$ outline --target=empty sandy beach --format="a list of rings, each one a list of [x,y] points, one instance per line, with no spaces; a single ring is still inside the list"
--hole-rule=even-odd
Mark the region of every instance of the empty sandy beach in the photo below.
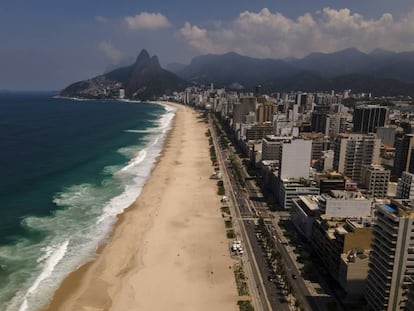
[[[179,106],[173,126],[161,157],[151,177],[136,202],[120,217],[109,243],[104,247],[96,260],[73,273],[64,282],[47,310],[121,310],[237,310],[237,293],[224,225],[221,215],[219,198],[216,194],[217,190],[216,181],[209,179],[213,169],[210,164],[207,139],[205,135],[207,125],[197,118],[197,113],[188,108]]]

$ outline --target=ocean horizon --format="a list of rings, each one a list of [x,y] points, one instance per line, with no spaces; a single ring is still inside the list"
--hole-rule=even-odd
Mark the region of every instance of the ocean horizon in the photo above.
[[[82,264],[95,257],[97,247],[106,240],[116,220],[116,215],[122,213],[139,195],[162,149],[166,135],[171,126],[175,108],[152,103],[139,103],[111,100],[76,100],[54,97],[55,93],[31,92],[0,93],[0,161],[1,165],[0,184],[0,283],[0,310],[35,310],[44,307],[64,278]]]

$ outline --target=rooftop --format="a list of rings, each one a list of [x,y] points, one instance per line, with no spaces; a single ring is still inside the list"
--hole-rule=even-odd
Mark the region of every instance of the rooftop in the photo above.
[[[330,195],[325,195],[325,197],[333,199],[348,200],[366,200],[366,197],[362,195],[362,193],[358,191],[354,191],[336,190],[331,190],[330,193]]]
[[[414,203],[410,200],[403,200],[393,199],[390,204],[385,204],[379,207],[383,210],[390,214],[394,217],[401,217],[414,218]]]

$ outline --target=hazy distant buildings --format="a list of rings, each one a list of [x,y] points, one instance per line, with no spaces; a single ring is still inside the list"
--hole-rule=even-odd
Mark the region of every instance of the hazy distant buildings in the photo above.
[[[257,119],[256,119],[258,123],[273,122],[273,114],[277,113],[278,109],[276,105],[271,102],[264,101],[266,102],[262,103],[257,104],[256,116]]]
[[[124,99],[125,97],[125,89],[124,88],[120,88],[119,91],[119,97],[120,99]]]
[[[249,115],[249,113],[256,113],[256,107],[257,101],[256,97],[241,97],[239,102],[235,103],[233,106],[233,123],[234,125],[242,123],[244,123],[247,115]]]

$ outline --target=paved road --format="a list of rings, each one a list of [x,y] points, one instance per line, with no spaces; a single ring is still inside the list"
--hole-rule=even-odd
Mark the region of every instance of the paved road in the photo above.
[[[252,208],[251,193],[245,189],[242,189],[229,168],[229,161],[225,160],[229,157],[230,152],[220,148],[214,128],[210,122],[210,128],[218,159],[221,164],[223,180],[230,197],[234,204],[234,213],[235,217],[233,217],[235,228],[241,235],[241,239],[244,243],[247,253],[243,257],[243,263],[248,277],[250,293],[255,310],[289,310],[287,303],[281,302],[283,297],[277,289],[275,285],[266,279],[270,272],[267,261],[256,239],[254,226],[250,219],[255,216],[255,211],[258,207],[265,208],[260,204]]]
[[[254,309],[260,311],[269,311],[273,309],[269,305],[266,293],[260,285],[263,283],[260,273],[258,271],[257,265],[254,254],[252,251],[248,237],[244,229],[244,225],[240,213],[240,203],[241,205],[240,197],[235,189],[236,185],[227,167],[224,163],[225,158],[219,144],[212,122],[210,120],[210,129],[217,156],[221,166],[223,181],[227,190],[232,203],[231,208],[232,208],[233,222],[234,228],[236,233],[241,234],[236,238],[242,241],[245,248],[245,252],[242,258],[243,265],[245,274],[247,275],[247,281],[250,295]]]
[[[246,180],[245,188],[242,189],[233,174],[231,169],[229,158],[233,157],[240,165],[243,177],[249,177],[246,170],[239,157],[233,148],[229,148],[225,151],[219,145],[214,128],[210,119],[210,126],[212,133],[214,132],[214,140],[217,153],[219,160],[222,165],[223,175],[226,175],[227,182],[228,184],[226,188],[231,192],[234,201],[235,211],[244,240],[248,242],[249,248],[249,256],[248,260],[254,260],[254,266],[250,268],[256,283],[260,282],[257,286],[257,290],[252,291],[264,301],[262,310],[271,305],[271,310],[289,310],[286,304],[281,303],[277,286],[266,280],[270,272],[266,257],[257,241],[252,220],[259,215],[269,215],[268,207],[259,188],[256,185],[255,180]],[[325,307],[317,303],[317,297],[312,296],[310,291],[295,263],[295,258],[290,247],[282,243],[284,239],[280,228],[278,224],[280,217],[289,217],[289,213],[285,211],[270,212],[271,220],[266,220],[270,224],[269,229],[276,238],[274,241],[276,248],[282,256],[282,260],[286,269],[289,273],[290,281],[295,292],[295,297],[301,301],[303,310],[317,310],[324,311]],[[255,284],[248,284],[251,287]],[[295,278],[291,277],[295,274]]]

